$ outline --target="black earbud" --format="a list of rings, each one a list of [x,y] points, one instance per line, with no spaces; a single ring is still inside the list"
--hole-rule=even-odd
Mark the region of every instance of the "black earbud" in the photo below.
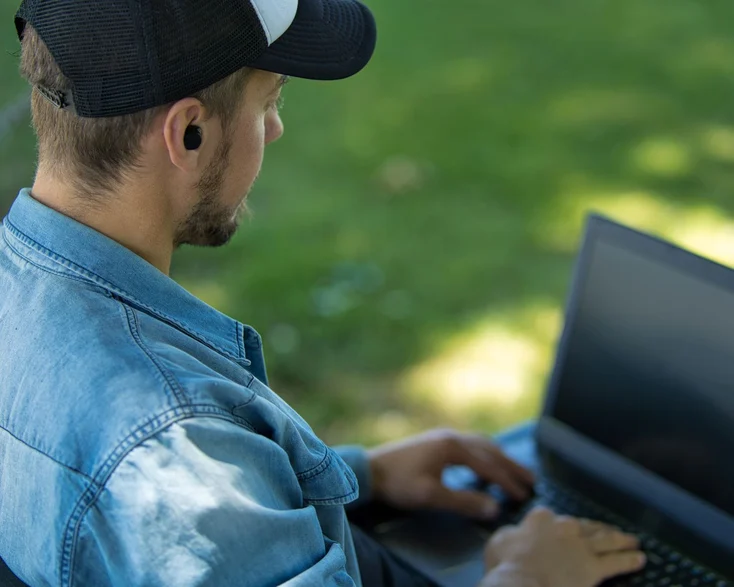
[[[202,135],[201,128],[197,126],[193,125],[189,125],[185,131],[183,142],[186,149],[191,151],[196,150],[201,147],[202,139]]]

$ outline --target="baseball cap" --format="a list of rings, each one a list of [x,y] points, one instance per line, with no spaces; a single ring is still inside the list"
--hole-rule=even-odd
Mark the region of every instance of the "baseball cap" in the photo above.
[[[39,91],[57,107],[71,110],[81,117],[105,117],[129,114],[185,98],[225,78],[245,66],[294,77],[321,80],[342,79],[355,74],[367,64],[373,53],[376,41],[376,23],[368,8],[356,0],[23,0],[14,21],[20,39],[26,23],[32,25],[47,46],[71,86],[64,88],[37,87]]]

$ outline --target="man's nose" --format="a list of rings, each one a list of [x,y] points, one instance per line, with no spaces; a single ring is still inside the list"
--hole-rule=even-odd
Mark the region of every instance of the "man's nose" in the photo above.
[[[284,126],[282,120],[279,115],[275,115],[271,121],[270,121],[266,130],[266,144],[269,144],[281,138],[284,132]]]

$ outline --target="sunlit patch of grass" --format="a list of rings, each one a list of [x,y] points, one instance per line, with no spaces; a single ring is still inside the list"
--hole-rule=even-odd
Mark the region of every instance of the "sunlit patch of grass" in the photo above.
[[[436,354],[407,372],[403,379],[404,393],[417,402],[431,405],[449,418],[470,421],[475,411],[490,410],[496,416],[515,413],[520,405],[524,406],[529,398],[537,398],[541,393],[544,379],[552,358],[553,346],[560,326],[560,309],[554,304],[539,304],[503,312],[494,312],[469,330],[450,338]]]
[[[596,192],[590,190],[566,196],[559,207],[555,221],[546,224],[539,237],[547,244],[569,252],[576,251],[586,215],[590,212],[599,212],[627,225],[659,236],[701,255],[725,264],[734,264],[734,220],[718,208],[706,204],[692,205],[676,204],[656,193],[647,191],[612,192]]]
[[[681,56],[678,65],[681,70],[709,74],[714,73],[731,75],[734,74],[734,44],[731,40],[718,38],[706,39],[695,45],[689,48],[685,55]]]
[[[689,174],[693,167],[692,156],[690,148],[680,140],[669,137],[655,137],[644,140],[633,148],[630,154],[631,162],[635,168],[647,174],[667,178],[683,177]]]
[[[700,133],[700,141],[702,149],[707,155],[716,160],[727,163],[734,163],[734,128],[731,127],[718,125],[705,128]]]
[[[711,208],[701,208],[687,213],[685,220],[675,227],[671,226],[665,233],[672,240],[697,253],[726,265],[734,265],[734,220],[722,214],[719,210]]]
[[[558,97],[554,97],[547,106],[548,120],[556,127],[588,127],[588,125],[637,122],[648,119],[662,110],[669,109],[671,105],[660,94],[639,89],[628,89],[618,88],[602,89],[601,88],[578,88],[570,90]]]
[[[590,212],[598,212],[609,216],[619,221],[643,228],[659,231],[670,224],[675,214],[673,204],[657,194],[649,191],[602,191],[579,187],[577,191],[571,191],[559,199],[559,204],[554,212],[552,221],[545,223],[543,229],[539,231],[539,238],[543,244],[571,253],[576,252],[586,216]]]

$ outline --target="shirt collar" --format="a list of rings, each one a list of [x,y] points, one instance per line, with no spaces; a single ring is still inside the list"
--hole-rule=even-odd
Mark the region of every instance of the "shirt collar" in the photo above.
[[[33,198],[29,189],[22,189],[3,223],[12,237],[19,239],[38,254],[56,262],[65,271],[71,272],[108,290],[115,295],[186,332],[203,343],[239,362],[247,364],[244,348],[244,338],[253,336],[242,324],[217,311],[188,292],[169,277],[139,256],[110,238],[44,205]]]

